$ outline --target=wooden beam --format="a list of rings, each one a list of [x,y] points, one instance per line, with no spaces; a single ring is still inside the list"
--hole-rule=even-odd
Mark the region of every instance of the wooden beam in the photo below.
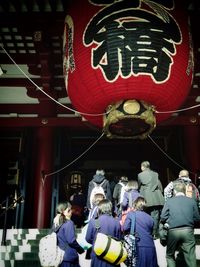
[[[21,117],[23,118],[16,117],[18,118],[0,118],[0,128],[4,127],[3,128],[7,127],[11,128],[16,127],[63,127],[82,128],[87,128],[86,123],[82,121],[80,117],[78,118],[32,118],[27,118]]]
[[[83,128],[88,126],[86,125],[91,123],[83,121],[82,121],[81,117],[77,117],[77,119],[74,115],[74,117],[67,117],[63,118],[59,117],[39,118],[27,118],[23,117],[9,118],[0,118],[0,128],[3,127],[37,127],[41,126],[58,127],[74,127]],[[198,116],[180,116],[176,117],[173,117],[157,125],[156,128],[160,128],[179,125],[180,126],[194,125],[195,126],[200,125],[200,117]]]

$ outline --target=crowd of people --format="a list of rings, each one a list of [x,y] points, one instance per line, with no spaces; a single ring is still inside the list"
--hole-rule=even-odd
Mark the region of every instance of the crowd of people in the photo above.
[[[157,172],[152,170],[148,161],[141,162],[141,171],[138,175],[137,179],[131,180],[126,176],[121,176],[118,183],[115,186],[112,193],[104,170],[97,170],[93,178],[89,183],[86,203],[87,211],[87,219],[83,222],[88,225],[85,238],[87,242],[92,245],[91,250],[87,251],[87,257],[91,259],[90,267],[110,267],[115,265],[97,256],[94,251],[94,244],[97,234],[96,221],[98,217],[99,226],[98,231],[123,241],[124,235],[130,232],[132,216],[134,213],[135,219],[135,232],[137,235],[137,240],[136,244],[137,256],[136,265],[129,267],[158,267],[156,248],[154,240],[159,238],[159,223],[167,225],[168,231],[168,236],[166,246],[166,257],[167,267],[176,267],[178,261],[185,262],[180,266],[197,267],[196,262],[194,228],[196,223],[200,221],[199,196],[199,192],[196,186],[192,183],[187,170],[181,170],[178,177],[175,181],[170,182],[164,189]],[[75,225],[72,215],[72,205],[68,202],[58,204],[56,217],[54,218],[53,227],[63,224],[58,231],[58,244],[60,248],[65,250],[65,255],[61,267],[80,267],[78,254],[83,253],[84,249],[76,242]]]

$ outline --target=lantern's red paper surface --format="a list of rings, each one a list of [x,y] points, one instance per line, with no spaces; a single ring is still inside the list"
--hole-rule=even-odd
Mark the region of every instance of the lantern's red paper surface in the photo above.
[[[175,2],[170,0],[166,1],[161,0],[153,1],[127,1],[75,0],[70,8],[65,20],[64,47],[64,70],[67,92],[74,107],[77,111],[90,114],[98,114],[105,113],[106,109],[110,104],[118,101],[131,99],[142,100],[154,106],[156,111],[164,111],[175,110],[182,105],[190,89],[193,75],[193,54],[188,19],[182,8],[182,0]],[[84,115],[84,117],[93,124],[99,127],[103,127],[103,116],[96,116]],[[156,121],[158,123],[168,118],[171,114],[162,114],[156,113]]]

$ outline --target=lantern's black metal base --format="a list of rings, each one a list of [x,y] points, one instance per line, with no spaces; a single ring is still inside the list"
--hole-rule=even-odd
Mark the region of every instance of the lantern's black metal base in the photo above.
[[[104,131],[109,138],[130,138],[134,139],[138,138],[140,139],[144,139],[152,132],[156,125],[156,120],[154,114],[154,107],[149,105],[143,101],[133,100],[124,100],[109,106],[109,111],[104,118]]]

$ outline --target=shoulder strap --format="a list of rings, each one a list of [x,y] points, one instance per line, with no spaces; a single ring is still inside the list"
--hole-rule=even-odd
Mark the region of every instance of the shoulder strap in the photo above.
[[[54,230],[53,228],[53,232],[55,232],[57,234],[60,229],[60,227],[65,223],[60,224],[62,225],[58,225]]]
[[[102,186],[106,180],[104,179],[100,184],[100,186]]]
[[[95,228],[97,229],[97,233],[98,232],[100,228],[100,224],[98,219],[99,218],[95,219]]]
[[[89,214],[88,219],[89,221],[92,217],[93,218],[94,215],[97,209],[97,206],[95,206],[91,211]]]
[[[135,228],[136,216],[136,212],[131,212],[131,225],[130,234],[134,234],[135,232]]]
[[[97,183],[93,181],[92,181],[94,185],[95,188],[97,185]]]
[[[131,191],[128,192],[129,202],[129,207],[132,208],[132,203],[133,205],[132,201],[132,198]]]

